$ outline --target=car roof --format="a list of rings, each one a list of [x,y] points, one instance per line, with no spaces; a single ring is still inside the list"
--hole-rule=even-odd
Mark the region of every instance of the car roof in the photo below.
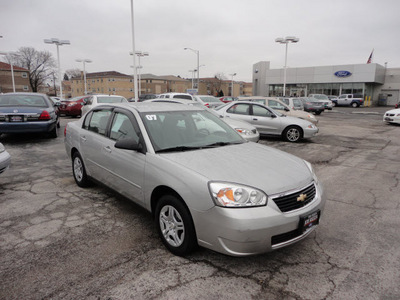
[[[132,102],[126,103],[104,104],[95,107],[94,109],[98,109],[104,107],[128,108],[131,110],[135,110],[140,113],[153,112],[176,111],[201,111],[206,109],[191,105],[177,105],[177,103],[170,103],[154,102],[146,101],[144,102]]]

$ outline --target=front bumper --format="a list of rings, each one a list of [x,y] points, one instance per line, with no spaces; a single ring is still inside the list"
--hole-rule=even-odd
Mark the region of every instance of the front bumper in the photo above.
[[[0,153],[0,174],[7,170],[11,162],[11,158],[10,154],[6,151],[2,151],[4,152]]]
[[[268,252],[297,242],[303,239],[313,231],[317,226],[314,226],[307,230],[298,234],[291,234],[298,231],[301,217],[309,215],[310,213],[319,211],[322,213],[325,204],[325,200],[322,196],[323,193],[321,185],[317,185],[317,192],[314,200],[306,206],[300,209],[283,214],[273,200],[269,200],[267,206],[250,208],[230,208],[214,207],[208,211],[204,212],[191,212],[195,223],[196,231],[199,245],[221,253],[233,256],[244,256],[258,254]],[[287,234],[288,239],[281,239]],[[279,242],[275,242],[277,237]]]

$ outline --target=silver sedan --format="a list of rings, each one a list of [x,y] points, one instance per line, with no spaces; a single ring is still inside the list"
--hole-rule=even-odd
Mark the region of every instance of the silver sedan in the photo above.
[[[297,142],[303,138],[310,138],[315,136],[319,130],[314,124],[308,121],[294,117],[290,117],[277,112],[272,109],[261,104],[249,101],[234,101],[215,109],[217,113],[224,117],[245,121],[255,126],[261,135],[270,135],[281,136],[286,140],[290,142]]]
[[[94,108],[78,121],[68,123],[65,133],[65,149],[72,162],[72,172],[77,185],[84,188],[93,180],[103,183],[151,212],[161,239],[166,248],[176,255],[187,255],[199,245],[231,256],[242,256],[263,253],[292,244],[307,237],[319,224],[325,203],[322,187],[309,163],[290,154],[256,143],[248,142],[217,116],[206,110],[184,105],[160,103],[131,103],[126,105],[120,104],[101,105]]]
[[[260,135],[256,128],[247,122],[236,120],[229,118],[225,118],[221,117],[226,123],[234,129],[244,138],[249,141],[258,142],[260,138]],[[200,108],[209,109],[199,102],[195,101],[179,99],[170,99],[163,98],[159,99],[148,100],[152,102],[163,103],[173,103],[191,105]],[[210,112],[214,114],[219,115],[215,111],[211,109]]]

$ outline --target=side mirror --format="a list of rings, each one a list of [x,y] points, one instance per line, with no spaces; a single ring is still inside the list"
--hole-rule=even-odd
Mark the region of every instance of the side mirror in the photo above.
[[[137,143],[134,139],[130,138],[126,138],[128,139],[123,139],[116,142],[114,146],[115,146],[115,148],[127,150],[140,151],[143,149],[142,145]]]
[[[276,118],[277,116],[275,114],[271,114],[271,118]]]
[[[289,111],[291,110],[287,107],[285,107],[284,109],[285,111]]]

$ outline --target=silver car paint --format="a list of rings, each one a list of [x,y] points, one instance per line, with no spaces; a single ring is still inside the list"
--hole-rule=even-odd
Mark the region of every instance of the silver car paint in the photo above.
[[[236,114],[228,113],[227,110],[232,106],[238,103],[245,104],[250,104],[255,105],[256,103],[249,101],[241,101],[239,102],[231,102],[227,105],[221,108],[216,110],[219,113],[224,117],[236,119],[247,122],[256,127],[260,134],[277,135],[281,135],[285,128],[291,125],[295,125],[300,126],[303,130],[303,138],[310,138],[314,136],[318,133],[318,129],[314,124],[314,128],[308,128],[311,122],[298,118],[287,116],[281,117],[275,112],[276,118],[245,115]],[[270,111],[274,112],[271,108]]]
[[[275,249],[271,245],[271,236],[296,229],[299,223],[299,217],[306,215],[318,209],[322,211],[326,202],[322,195],[322,187],[316,182],[317,195],[313,202],[301,209],[287,213],[282,213],[271,199],[265,207],[231,209],[215,206],[208,188],[209,181],[226,181],[249,185],[261,189],[268,194],[282,193],[304,186],[314,181],[314,176],[303,160],[283,152],[255,143],[248,143],[217,148],[175,153],[155,153],[137,110],[150,111],[170,109],[177,110],[194,110],[188,106],[155,105],[147,107],[130,104],[126,106],[136,116],[144,137],[148,152],[145,154],[118,149],[104,137],[95,142],[95,137],[91,137],[81,128],[83,119],[68,124],[65,145],[67,153],[71,158],[71,150],[75,147],[81,154],[89,175],[103,182],[140,205],[151,211],[151,199],[155,189],[162,186],[171,188],[184,200],[190,211],[194,222],[199,245],[230,255],[240,256],[266,252]],[[125,160],[127,170],[120,170],[124,162],[114,165],[111,161],[103,162],[115,156],[112,161]],[[286,244],[290,244],[306,236],[310,232]],[[93,145],[81,146],[86,143],[93,143]],[[112,105],[121,107],[124,105]]]

